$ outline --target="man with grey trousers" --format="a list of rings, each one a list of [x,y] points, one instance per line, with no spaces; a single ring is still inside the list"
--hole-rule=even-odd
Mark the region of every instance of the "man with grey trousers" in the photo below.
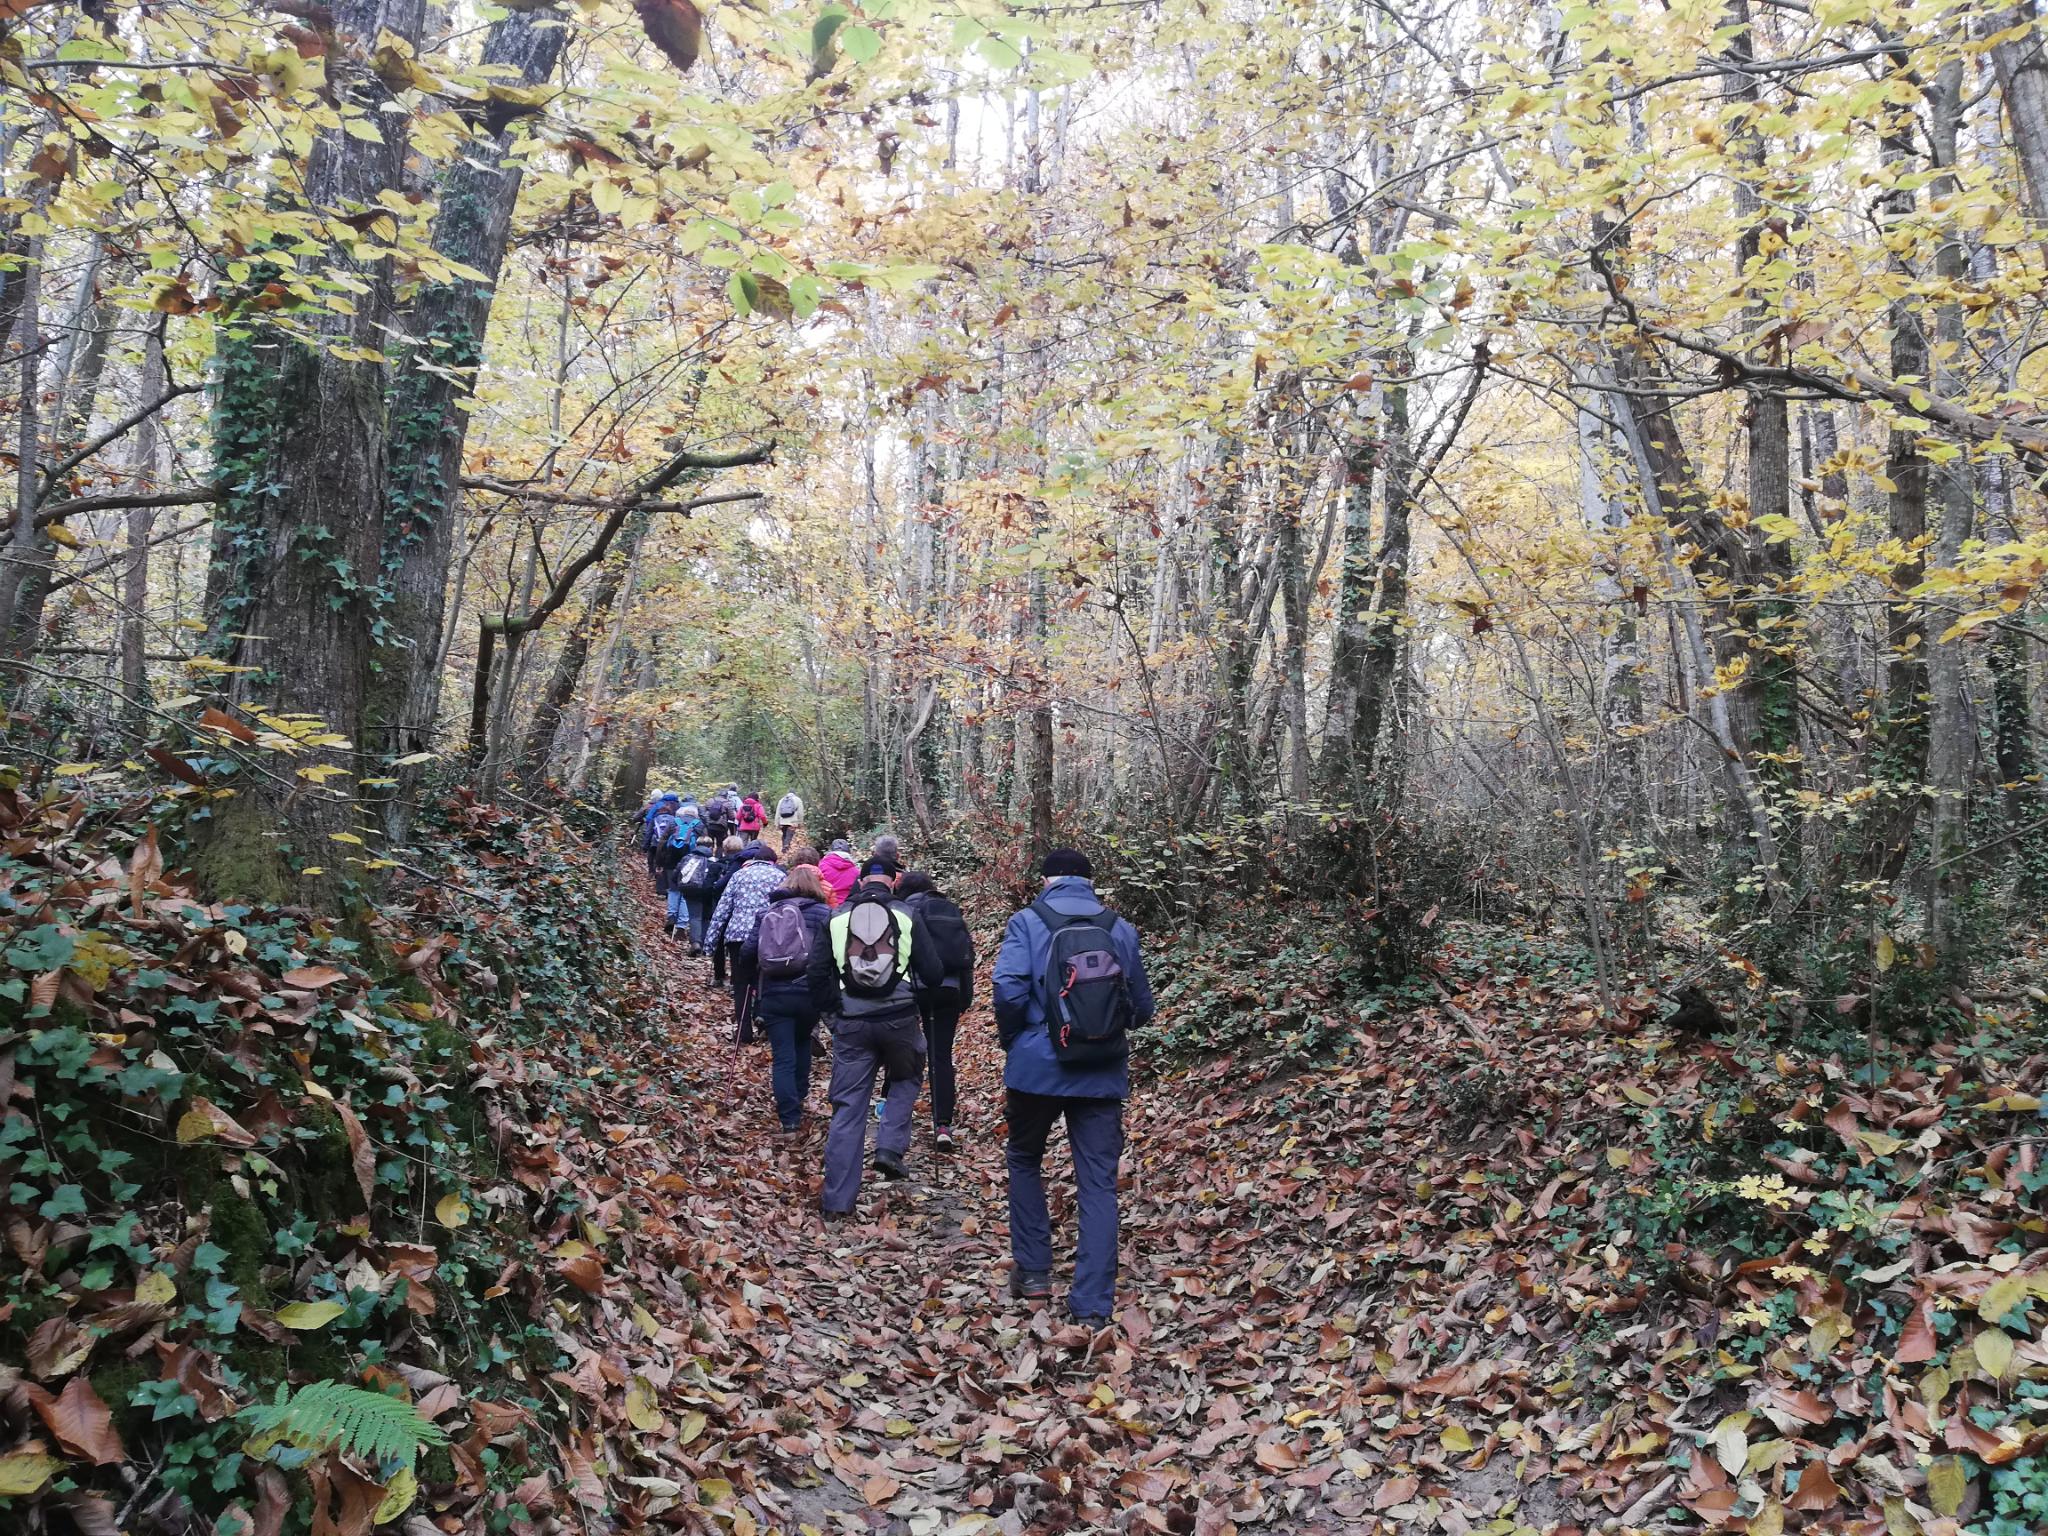
[[[825,1150],[821,1208],[828,1221],[852,1215],[862,1183],[867,1124],[877,1074],[884,1076],[884,1114],[877,1132],[873,1167],[886,1179],[904,1179],[913,1112],[927,1054],[912,979],[928,990],[944,983],[944,959],[919,918],[895,898],[896,869],[873,860],[812,951],[809,976],[813,1005],[832,1020],[831,1120]]]
[[[1091,1328],[1105,1326],[1112,1312],[1118,1267],[1119,1221],[1116,1179],[1123,1146],[1122,1106],[1129,1095],[1128,1032],[1149,1022],[1156,1008],[1134,926],[1106,908],[1095,893],[1089,861],[1078,851],[1057,848],[1045,857],[1040,899],[1010,919],[993,972],[993,1007],[1006,1059],[1004,1073],[1010,1234],[1013,1257],[1010,1293],[1021,1300],[1049,1299],[1053,1251],[1042,1164],[1051,1129],[1063,1120],[1074,1164],[1079,1211],[1078,1241],[1069,1305],[1074,1321]]]

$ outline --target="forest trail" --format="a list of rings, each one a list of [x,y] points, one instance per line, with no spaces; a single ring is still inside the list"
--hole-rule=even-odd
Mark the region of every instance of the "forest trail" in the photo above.
[[[669,1156],[623,1172],[633,1201],[713,1238],[700,1306],[750,1361],[700,1447],[705,1476],[744,1465],[740,1497],[769,1529],[943,1531],[1099,1528],[1222,1533],[1241,1525],[1300,1534],[1386,1528],[1547,1529],[1564,1517],[1545,1460],[1514,1443],[1484,1421],[1520,1403],[1560,1428],[1555,1405],[1524,1398],[1531,1339],[1458,1319],[1447,1333],[1368,1287],[1369,1247],[1401,1242],[1401,1216],[1368,1223],[1358,1205],[1330,1201],[1308,1164],[1357,1123],[1288,1124],[1284,1073],[1261,1084],[1199,1070],[1162,1080],[1141,1074],[1127,1117],[1122,1268],[1114,1326],[1092,1339],[1062,1315],[1073,1233],[1071,1168],[1058,1137],[1048,1166],[1057,1262],[1051,1307],[1009,1300],[998,1049],[984,999],[961,1023],[959,1151],[935,1155],[922,1100],[907,1181],[889,1185],[869,1174],[856,1221],[826,1229],[817,1211],[826,1068],[815,1069],[807,1130],[787,1143],[776,1137],[765,1045],[733,1045],[727,993],[663,934],[650,897],[645,940],[672,1001],[668,1047],[649,1075],[673,1086]],[[1457,1313],[1475,1299],[1474,1276],[1453,1260]],[[1327,1103],[1351,1110],[1349,1074]]]

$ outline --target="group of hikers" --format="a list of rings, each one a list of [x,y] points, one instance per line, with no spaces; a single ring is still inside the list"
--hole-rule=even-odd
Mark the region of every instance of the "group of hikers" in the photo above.
[[[928,1065],[933,1148],[948,1155],[959,1143],[954,1045],[961,1016],[973,1000],[978,956],[966,918],[928,873],[905,868],[899,839],[879,835],[862,857],[842,838],[821,854],[803,837],[803,803],[793,792],[774,803],[731,785],[702,798],[663,793],[642,811],[637,832],[657,893],[666,898],[666,933],[693,957],[709,957],[713,985],[731,988],[734,1040],[769,1045],[771,1089],[782,1135],[802,1134],[815,1057],[830,1055],[820,1208],[827,1223],[853,1216],[868,1162],[867,1122],[878,1119],[871,1167],[884,1180],[909,1178],[914,1110]],[[1119,1235],[1117,1180],[1129,1083],[1129,1032],[1149,1022],[1155,1006],[1135,928],[1099,901],[1085,855],[1057,848],[1042,861],[1040,896],[1010,918],[992,972],[993,1012],[1003,1051],[1013,1298],[1050,1299],[1053,1263],[1043,1161],[1051,1131],[1064,1121],[1075,1169],[1080,1227],[1069,1304],[1076,1322],[1099,1328],[1113,1310]],[[764,840],[771,818],[780,836],[779,850]]]

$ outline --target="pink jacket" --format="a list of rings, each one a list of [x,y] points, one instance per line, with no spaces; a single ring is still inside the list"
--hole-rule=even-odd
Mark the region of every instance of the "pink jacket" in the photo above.
[[[857,882],[859,866],[849,855],[838,852],[828,852],[819,862],[819,873],[830,894],[832,906],[837,907],[843,903]]]

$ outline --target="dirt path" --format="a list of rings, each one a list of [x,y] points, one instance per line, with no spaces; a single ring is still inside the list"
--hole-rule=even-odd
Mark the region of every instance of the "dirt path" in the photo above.
[[[1272,1091],[1255,1096],[1229,1071],[1140,1085],[1127,1116],[1123,1265],[1115,1325],[1092,1341],[1057,1309],[1010,1301],[1000,1114],[1001,1061],[985,1002],[961,1023],[959,1150],[936,1155],[921,1100],[907,1182],[866,1181],[855,1221],[825,1227],[817,1212],[827,1069],[815,1069],[808,1130],[790,1141],[776,1136],[766,1047],[732,1044],[728,997],[651,919],[648,943],[673,1001],[673,1036],[649,1078],[671,1084],[673,1141],[628,1192],[702,1238],[688,1259],[703,1354],[747,1362],[707,1381],[709,1423],[696,1471],[731,1484],[736,1530],[1045,1531],[1096,1529],[1221,1533],[1240,1525],[1281,1532],[1482,1527],[1530,1502],[1504,1457],[1493,1473],[1452,1467],[1455,1447],[1489,1444],[1483,1424],[1466,1440],[1407,1442],[1426,1415],[1408,1404],[1391,1440],[1368,1421],[1395,1401],[1383,1369],[1418,1375],[1433,1356],[1474,1358],[1478,1338],[1437,1341],[1411,1318],[1383,1343],[1362,1281],[1371,1250],[1403,1234],[1318,1189],[1312,1164],[1356,1132],[1356,1121],[1291,1128]],[[1469,1381],[1439,1387],[1426,1417],[1460,1418],[1459,1397],[1492,1394],[1486,1412],[1517,1396],[1520,1368],[1487,1360]],[[1063,1142],[1048,1158],[1059,1297],[1071,1264],[1072,1184]]]

